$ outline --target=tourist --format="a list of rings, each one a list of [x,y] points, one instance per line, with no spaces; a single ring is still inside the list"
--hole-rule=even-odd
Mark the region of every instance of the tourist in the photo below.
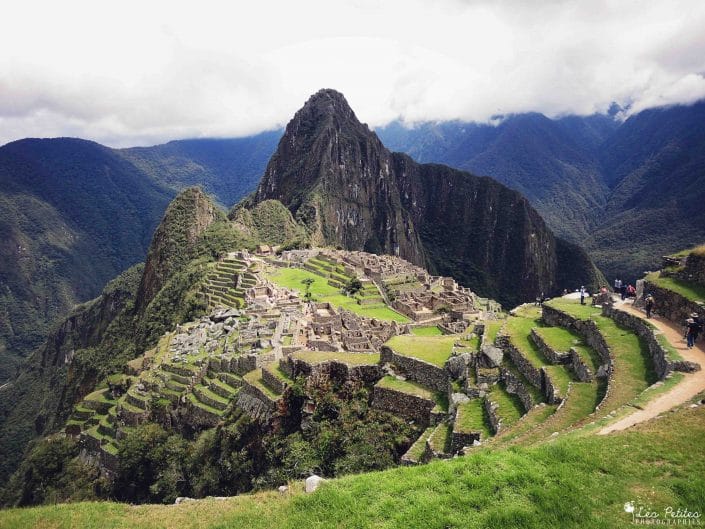
[[[646,298],[645,306],[647,317],[647,318],[651,318],[651,314],[655,303],[652,295],[648,294]]]
[[[693,319],[697,326],[697,330],[696,335],[694,341],[697,340],[698,335],[703,332],[704,328],[703,321],[701,317],[700,317],[698,313],[693,313],[692,312],[691,317]]]
[[[693,347],[694,343],[698,336],[700,329],[699,325],[693,318],[689,318],[686,320],[687,326],[687,331],[686,336],[687,342],[687,346],[689,349]]]
[[[627,297],[632,298],[636,297],[636,291],[635,287],[631,284],[629,284],[627,288]]]
[[[614,289],[615,293],[619,293],[621,291],[622,281],[619,279],[615,279],[614,284]]]
[[[581,305],[584,305],[585,303],[584,298],[585,300],[585,288],[586,287],[582,286],[580,288],[580,301]]]
[[[620,288],[621,300],[624,301],[626,297],[627,287],[626,283],[622,283],[620,286]]]

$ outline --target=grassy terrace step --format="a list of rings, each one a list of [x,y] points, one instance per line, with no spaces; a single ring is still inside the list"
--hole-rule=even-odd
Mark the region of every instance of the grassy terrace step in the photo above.
[[[352,366],[357,365],[363,365],[378,364],[380,360],[380,353],[359,353],[343,352],[307,351],[298,351],[292,354],[292,357],[303,360],[312,364],[328,362],[335,360]]]
[[[274,401],[278,400],[281,396],[266,385],[262,379],[262,369],[256,369],[243,376],[243,380],[248,383],[254,386],[263,392],[269,398]]]
[[[221,397],[226,398],[230,398],[235,395],[238,391],[238,387],[233,387],[221,380],[217,378],[213,377],[214,378],[206,378],[205,381],[213,392],[218,393]]]
[[[586,345],[581,337],[577,334],[569,330],[558,327],[540,327],[535,330],[550,347],[559,352],[566,352],[571,348],[575,349],[584,363],[591,369],[593,373],[596,373],[601,363],[598,353],[592,348]]]
[[[672,291],[691,301],[705,303],[705,287],[695,283],[671,277],[662,277],[660,272],[654,272],[645,276],[645,279],[659,287]]]
[[[515,438],[514,442],[525,444],[535,443],[549,437],[555,432],[559,432],[581,424],[587,416],[594,411],[601,398],[601,385],[594,381],[589,383],[573,382],[562,406],[554,413],[530,430]]]
[[[445,423],[440,423],[436,427],[429,437],[428,442],[432,450],[437,453],[446,454],[451,454],[451,442],[453,427],[453,425]]]
[[[485,329],[484,334],[485,332],[486,337],[485,339],[486,343],[493,344],[498,333],[502,326],[504,322],[502,321],[489,321],[485,323]]]
[[[402,335],[392,337],[386,344],[395,351],[403,356],[407,356],[422,360],[441,368],[444,367],[446,361],[451,355],[454,343],[458,340],[458,337],[453,335],[441,336],[427,336]]]
[[[489,420],[487,416],[482,398],[476,398],[458,405],[453,428],[454,432],[465,433],[479,432],[482,440],[489,439],[492,435],[489,425]]]
[[[411,327],[411,333],[416,336],[441,336],[442,334],[441,330],[436,326],[421,326],[417,327]]]
[[[119,407],[133,413],[140,414],[144,413],[146,411],[145,410],[133,405],[129,402],[123,397],[119,402]]]
[[[505,332],[509,335],[511,342],[519,351],[526,360],[537,369],[544,367],[553,383],[559,390],[561,396],[564,396],[572,377],[570,373],[565,366],[559,366],[551,365],[543,355],[530,337],[532,328],[538,328],[543,326],[540,320],[540,308],[536,307],[525,307],[519,315],[510,317],[504,326]]]
[[[504,428],[508,427],[517,422],[523,414],[523,408],[520,400],[514,395],[507,393],[503,386],[496,384],[491,389],[487,397],[491,402],[498,405],[496,413],[502,420],[502,424]]]
[[[205,404],[218,409],[222,411],[226,409],[229,403],[229,399],[222,397],[204,385],[199,384],[193,387],[193,393],[199,401]]]
[[[224,415],[224,411],[213,407],[198,400],[196,396],[192,393],[190,393],[185,397],[192,405],[210,414],[219,418]]]
[[[420,463],[424,454],[426,446],[426,442],[436,428],[435,426],[430,426],[425,430],[411,446],[404,455],[402,459],[412,463]]]
[[[646,344],[628,329],[621,327],[610,318],[602,316],[600,310],[586,305],[582,306],[574,300],[556,299],[547,302],[550,306],[570,314],[579,319],[592,319],[613,353],[614,361],[610,394],[600,406],[600,414],[606,414],[631,401],[657,380]]]
[[[432,412],[438,412],[447,411],[448,407],[447,395],[435,392],[424,386],[413,381],[405,380],[400,380],[394,377],[387,375],[378,381],[376,386],[383,388],[388,389],[434,401],[436,405]]]

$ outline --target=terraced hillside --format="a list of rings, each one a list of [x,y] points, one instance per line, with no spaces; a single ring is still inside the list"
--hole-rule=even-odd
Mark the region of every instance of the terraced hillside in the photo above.
[[[257,486],[272,487],[315,473],[330,477],[349,472],[380,469],[397,464],[412,466],[461,455],[543,443],[564,436],[583,438],[625,417],[671,389],[685,376],[674,372],[694,369],[651,326],[615,307],[585,307],[570,299],[554,299],[540,306],[524,305],[507,315],[448,278],[432,276],[396,257],[314,248],[260,256],[237,250],[213,265],[202,287],[211,307],[208,315],[165,334],[156,346],[128,364],[123,374],[108,378],[76,406],[63,432],[77,441],[86,461],[93,461],[108,478],[123,483],[128,449],[149,425],[157,425],[195,454],[210,442],[233,460],[217,473],[232,471],[238,485],[202,485],[191,463],[181,465],[181,494],[241,493]],[[155,498],[171,502],[178,490]]]

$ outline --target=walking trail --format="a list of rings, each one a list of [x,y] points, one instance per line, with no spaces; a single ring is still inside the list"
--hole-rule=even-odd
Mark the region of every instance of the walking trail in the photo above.
[[[700,392],[705,390],[705,341],[701,337],[692,349],[687,348],[683,335],[683,330],[677,325],[663,318],[653,316],[649,321],[659,329],[685,360],[697,362],[703,369],[694,373],[685,373],[683,380],[670,390],[645,404],[643,409],[637,410],[633,413],[602,429],[599,434],[604,435],[614,431],[623,430],[637,424],[653,418],[687,401]],[[644,318],[646,314],[633,307],[631,303],[620,303],[619,308],[638,316]]]

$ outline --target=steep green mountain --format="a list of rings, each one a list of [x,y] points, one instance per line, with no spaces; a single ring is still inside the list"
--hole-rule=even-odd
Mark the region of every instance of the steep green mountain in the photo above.
[[[68,138],[16,141],[0,148],[0,385],[14,375],[23,357],[40,344],[53,325],[75,304],[95,297],[109,280],[143,258],[151,236],[168,201],[180,190],[194,184],[200,184],[222,204],[232,205],[254,189],[281,134],[275,131],[244,138],[176,141],[154,147],[114,150],[89,141]]]
[[[45,342],[24,363],[18,377],[3,388],[0,403],[0,449],[5,455],[0,466],[0,479],[5,478],[18,462],[18,456],[33,437],[54,430],[64,422],[76,401],[90,392],[98,381],[111,374],[122,371],[126,363],[140,353],[174,324],[189,320],[206,308],[193,290],[195,284],[205,276],[205,263],[217,250],[212,243],[214,239],[229,246],[246,244],[247,239],[229,231],[225,224],[225,217],[202,191],[190,187],[172,201],[154,235],[145,265],[134,266],[109,283],[98,297],[74,308],[69,316],[50,334]]]
[[[620,123],[607,116],[569,117],[551,120],[539,114],[525,114],[504,118],[497,126],[454,122],[420,125],[409,129],[396,122],[377,131],[385,144],[408,153],[419,162],[435,161],[490,176],[523,193],[555,232],[586,248],[607,276],[634,280],[645,270],[658,268],[660,256],[697,243],[705,237],[703,218],[703,163],[705,119],[705,102],[689,105],[646,110]]]
[[[0,146],[0,283],[0,383],[8,379],[19,359],[41,343],[53,322],[67,313],[73,304],[94,297],[111,278],[142,259],[155,226],[172,192],[146,176],[115,151],[92,142],[74,139],[24,140]]]
[[[576,246],[568,247],[551,233],[539,215],[520,194],[492,180],[438,165],[419,165],[408,156],[388,151],[375,134],[358,121],[342,95],[332,90],[322,90],[310,98],[289,124],[252,200],[254,204],[270,198],[281,201],[310,229],[315,242],[374,252],[395,254],[438,273],[452,276],[478,292],[497,299],[509,306],[534,298],[542,292],[547,293],[579,284],[595,284],[598,278],[589,260]],[[556,258],[559,251],[568,259],[560,261]]]
[[[661,256],[671,253],[683,247],[692,247],[705,240],[705,101],[688,107],[674,107],[648,110],[629,118],[601,147],[601,159],[608,184],[612,189],[603,213],[605,218],[584,244],[606,270],[616,275],[625,275],[659,269]]]
[[[195,185],[201,186],[208,194],[215,196],[222,205],[229,206],[237,202],[256,187],[270,157],[274,151],[282,133],[278,130],[265,132],[248,137],[227,139],[200,139],[172,141],[163,145],[125,149],[118,151],[145,173],[167,186],[176,190]]]

